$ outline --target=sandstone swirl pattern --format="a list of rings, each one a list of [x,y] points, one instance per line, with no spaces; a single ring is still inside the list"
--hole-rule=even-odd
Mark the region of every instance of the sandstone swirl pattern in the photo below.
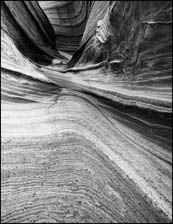
[[[61,50],[66,51],[71,54],[75,52],[79,46],[85,27],[90,10],[91,5],[92,1],[39,1],[38,3],[48,17],[51,24],[54,29],[56,37],[56,43],[57,49]]]
[[[7,1],[1,3],[1,67],[1,123],[1,223],[88,223],[170,223],[172,219],[172,119],[171,50],[172,46],[171,31],[172,27],[171,2],[165,1],[102,1],[78,1],[74,2],[52,1],[25,1],[21,2]],[[97,25],[99,20],[104,23],[99,35],[104,35],[107,31],[111,35],[105,43],[100,42],[96,34]]]

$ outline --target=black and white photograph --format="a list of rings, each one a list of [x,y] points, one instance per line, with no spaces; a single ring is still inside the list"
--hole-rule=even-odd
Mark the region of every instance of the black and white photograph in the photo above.
[[[1,1],[1,223],[172,223],[172,1]]]

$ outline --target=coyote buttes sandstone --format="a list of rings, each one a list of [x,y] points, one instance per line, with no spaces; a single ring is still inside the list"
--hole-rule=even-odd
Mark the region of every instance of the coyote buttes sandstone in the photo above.
[[[1,223],[29,223],[33,222],[48,223],[65,223],[70,222],[81,223],[111,223],[168,223],[172,222],[172,144],[171,139],[172,127],[172,6],[171,1],[1,1],[1,123]],[[99,27],[99,39],[96,31]]]

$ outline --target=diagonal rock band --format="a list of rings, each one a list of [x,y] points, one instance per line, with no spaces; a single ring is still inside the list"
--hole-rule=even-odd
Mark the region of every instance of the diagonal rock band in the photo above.
[[[1,223],[142,223],[172,223],[172,217],[172,1],[1,1],[1,134]]]

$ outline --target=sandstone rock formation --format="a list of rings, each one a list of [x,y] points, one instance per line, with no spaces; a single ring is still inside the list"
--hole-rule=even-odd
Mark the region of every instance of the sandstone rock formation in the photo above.
[[[172,1],[43,1],[1,1],[1,8],[1,142],[1,223],[8,223],[65,223],[69,222],[78,223],[168,223],[172,222],[172,65]]]

